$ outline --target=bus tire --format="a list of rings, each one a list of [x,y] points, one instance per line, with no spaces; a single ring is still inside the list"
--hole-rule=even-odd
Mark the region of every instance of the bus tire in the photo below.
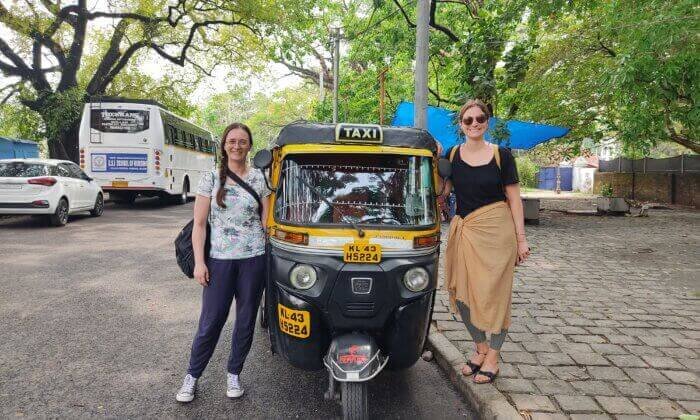
[[[178,204],[182,205],[187,204],[188,199],[189,187],[189,181],[187,177],[183,182],[182,193],[178,196],[177,203]]]
[[[110,197],[116,202],[122,204],[126,204],[133,205],[136,200],[137,194],[132,192],[113,192],[115,193],[110,193]]]

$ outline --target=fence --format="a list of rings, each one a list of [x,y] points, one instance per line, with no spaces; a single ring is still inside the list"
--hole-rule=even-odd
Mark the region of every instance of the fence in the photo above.
[[[599,161],[599,172],[641,173],[662,172],[671,173],[700,172],[700,155],[681,155],[675,157],[659,159],[647,158],[633,160],[620,157],[616,159],[608,161]]]

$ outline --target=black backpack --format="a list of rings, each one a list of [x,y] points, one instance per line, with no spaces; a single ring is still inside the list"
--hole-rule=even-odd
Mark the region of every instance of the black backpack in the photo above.
[[[194,278],[194,269],[195,265],[192,241],[192,235],[194,223],[194,219],[191,219],[184,227],[178,235],[174,242],[175,246],[176,261],[183,273],[189,278]],[[234,173],[227,168],[227,176],[231,178],[254,197],[258,204],[258,214],[262,219],[262,203],[259,195],[254,189]],[[204,255],[208,257],[210,250],[210,246],[211,226],[207,221],[206,228],[206,234]]]

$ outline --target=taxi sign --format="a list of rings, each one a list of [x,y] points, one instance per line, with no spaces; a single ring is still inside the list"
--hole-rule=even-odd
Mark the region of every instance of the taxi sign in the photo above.
[[[372,143],[381,144],[383,141],[383,135],[381,126],[377,125],[361,124],[338,124],[336,127],[336,142],[345,143]]]

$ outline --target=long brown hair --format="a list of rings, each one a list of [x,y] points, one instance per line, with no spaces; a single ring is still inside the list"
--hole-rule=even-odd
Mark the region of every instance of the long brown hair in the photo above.
[[[227,175],[228,155],[225,150],[225,144],[227,136],[232,129],[242,129],[248,134],[251,150],[253,145],[253,137],[250,128],[245,124],[236,122],[231,124],[226,127],[222,134],[220,148],[221,156],[221,160],[219,164],[219,178],[220,186],[217,192],[216,199],[217,205],[225,209],[226,207],[224,200],[226,192],[225,187],[226,179]]]
[[[486,115],[487,119],[491,117],[491,113],[488,107],[485,103],[478,99],[470,99],[463,105],[459,113],[459,122],[461,123],[462,118],[466,111],[471,108],[476,107],[480,108],[482,112]]]

